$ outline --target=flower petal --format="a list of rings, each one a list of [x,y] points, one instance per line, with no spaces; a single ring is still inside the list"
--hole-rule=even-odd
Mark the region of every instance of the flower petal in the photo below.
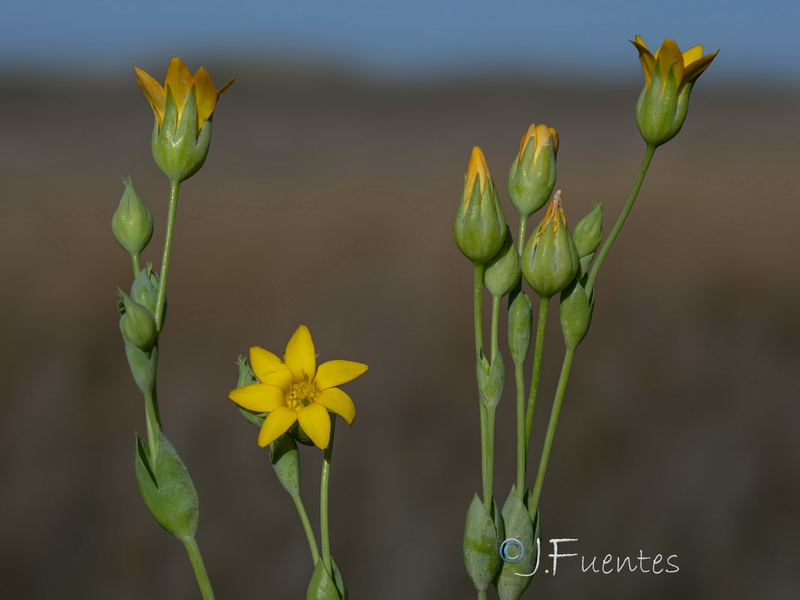
[[[637,35],[634,41],[630,42],[637,48],[645,77],[646,82],[646,86],[649,90],[652,80],[653,74],[655,67],[655,58],[639,35]]]
[[[301,325],[293,334],[287,345],[285,355],[285,362],[291,370],[297,383],[304,380],[310,381],[314,379],[316,368],[316,359],[314,347],[310,332],[306,326]]]
[[[258,445],[264,447],[274,441],[288,430],[294,423],[297,419],[298,412],[286,407],[279,407],[268,415],[263,424],[258,437]]]
[[[208,73],[202,66],[194,76],[196,97],[197,113],[198,122],[197,125],[198,131],[202,128],[203,124],[212,116],[218,96],[218,94]]]
[[[166,93],[163,87],[157,81],[144,71],[137,67],[133,67],[137,76],[137,80],[139,85],[144,92],[158,120],[159,127],[161,126],[165,112],[166,98]]]
[[[186,66],[180,58],[176,57],[171,59],[167,72],[164,85],[165,91],[168,86],[172,93],[178,113],[178,121],[179,121],[189,93],[194,82],[194,79]]]
[[[285,406],[285,393],[280,389],[272,385],[261,383],[257,383],[237,388],[229,392],[229,398],[239,405],[249,410],[260,412],[271,412],[281,406]]]
[[[689,65],[686,69],[683,79],[683,84],[693,83],[708,67],[717,55],[719,51],[715,52],[698,59]]]
[[[347,421],[348,425],[352,425],[356,415],[356,410],[351,398],[343,391],[338,388],[334,387],[322,391],[316,399],[316,403],[341,416]]]
[[[315,381],[318,390],[323,391],[350,381],[364,373],[369,367],[365,364],[351,361],[341,360],[333,360],[326,362],[319,366]]]
[[[697,45],[683,52],[684,65],[687,66],[702,57],[703,48],[702,45]]]
[[[270,374],[278,370],[283,362],[278,356],[258,346],[252,346],[250,349],[250,362],[255,374],[261,382]]]
[[[330,417],[327,409],[318,404],[313,404],[302,409],[297,413],[297,417],[303,430],[314,443],[318,447],[322,449],[327,448],[330,438]]]
[[[662,86],[666,85],[670,70],[673,70],[675,79],[676,86],[681,86],[683,79],[684,67],[683,56],[676,42],[670,39],[665,39],[662,45],[655,55],[657,68],[660,68]]]
[[[269,374],[263,379],[261,381],[279,388],[285,393],[289,393],[293,384],[295,383],[293,374],[289,368],[285,363],[281,363],[279,369]]]

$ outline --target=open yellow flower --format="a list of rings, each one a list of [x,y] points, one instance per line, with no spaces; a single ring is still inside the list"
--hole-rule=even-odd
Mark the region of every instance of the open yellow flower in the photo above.
[[[695,81],[706,70],[719,52],[703,56],[703,46],[697,45],[682,53],[674,40],[666,39],[660,48],[653,54],[638,34],[632,43],[637,48],[645,77],[645,86],[636,104],[636,120],[641,133],[647,144],[656,147],[672,139],[680,130],[686,118],[690,93]]]
[[[252,369],[260,382],[235,389],[229,393],[229,398],[244,408],[252,411],[269,413],[263,424],[258,437],[258,446],[265,447],[286,432],[297,420],[308,437],[320,448],[327,448],[330,438],[330,421],[329,410],[343,417],[351,425],[356,413],[352,399],[337,386],[352,380],[364,373],[369,368],[365,364],[342,360],[332,360],[317,366],[314,345],[308,328],[302,324],[293,334],[287,345],[283,360],[265,349],[255,346],[250,348],[250,358]]]
[[[150,75],[137,67],[133,67],[138,79],[138,83],[144,92],[157,118],[159,128],[163,125],[166,109],[168,92],[172,94],[177,113],[176,123],[180,123],[181,117],[193,87],[195,96],[196,112],[196,132],[200,131],[207,120],[211,118],[218,98],[233,84],[233,78],[219,90],[215,88],[210,76],[204,68],[200,67],[194,76],[180,58],[174,57],[170,62],[163,87]]]

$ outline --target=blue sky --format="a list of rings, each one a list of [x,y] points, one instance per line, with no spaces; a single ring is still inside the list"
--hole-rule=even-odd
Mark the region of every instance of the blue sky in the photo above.
[[[219,54],[249,58],[294,56],[313,61],[336,61],[382,78],[436,76],[447,70],[464,71],[475,65],[499,65],[554,70],[600,79],[628,75],[634,49],[626,42],[639,32],[651,46],[658,46],[665,36],[675,38],[683,49],[700,42],[709,50],[723,49],[713,69],[719,82],[743,78],[800,83],[800,46],[796,40],[800,26],[800,3],[795,0],[692,0],[649,2],[645,0],[526,0],[405,0],[397,3],[384,0],[229,1],[141,0],[119,3],[106,0],[5,0],[0,23],[0,69],[45,71],[66,70],[105,74],[128,68],[134,63],[152,68],[163,57],[181,54],[193,68]]]

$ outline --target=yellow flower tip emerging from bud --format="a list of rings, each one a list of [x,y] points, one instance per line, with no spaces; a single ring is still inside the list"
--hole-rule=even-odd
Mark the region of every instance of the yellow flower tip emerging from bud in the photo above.
[[[454,234],[458,246],[462,253],[476,264],[486,264],[500,249],[505,239],[507,224],[483,153],[478,147],[474,147],[471,156],[466,175],[462,197],[455,221]]]
[[[535,235],[535,242],[538,243],[539,239],[548,227],[552,225],[552,235],[555,237],[558,233],[560,222],[566,228],[566,218],[562,206],[562,194],[561,190],[557,190],[547,210],[544,218],[540,224]]]
[[[486,186],[486,184],[490,177],[488,166],[484,155],[482,151],[479,147],[475,146],[472,151],[465,179],[465,186],[464,190],[465,196],[465,201],[468,202],[477,181],[479,184],[479,193],[483,196]]]
[[[638,34],[631,43],[637,48],[645,77],[645,86],[637,103],[636,112],[637,124],[645,140],[649,145],[658,146],[668,141],[678,133],[686,117],[690,92],[695,81],[709,66],[719,51],[703,56],[703,47],[699,44],[682,53],[676,42],[667,38],[658,50],[653,54]]]
[[[211,134],[211,119],[218,99],[233,83],[233,79],[219,90],[215,88],[208,72],[202,66],[193,76],[180,58],[173,58],[168,68],[163,87],[148,74],[138,67],[134,67],[139,85],[144,92],[155,114],[156,122],[152,137],[152,150],[155,161],[172,183],[183,181],[198,171],[204,162],[209,149]]]
[[[194,86],[197,115],[196,132],[200,131],[205,123],[213,114],[217,100],[233,83],[233,78],[219,90],[215,88],[208,72],[201,66],[193,76],[187,67],[179,57],[173,57],[170,62],[163,87],[150,75],[138,67],[134,67],[138,83],[151,105],[157,119],[159,128],[162,126],[166,110],[167,91],[170,91],[175,102],[177,114],[177,121],[179,123],[193,86]]]
[[[509,173],[509,192],[513,205],[524,220],[545,205],[552,193],[556,180],[556,157],[558,146],[558,134],[556,130],[543,124],[532,124],[521,138],[519,151]]]

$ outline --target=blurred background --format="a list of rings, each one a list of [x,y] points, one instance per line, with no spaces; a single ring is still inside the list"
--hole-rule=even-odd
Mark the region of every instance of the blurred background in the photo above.
[[[526,598],[797,598],[800,524],[799,282],[792,261],[797,254],[800,55],[795,42],[800,13],[790,0],[635,2],[366,1],[128,3],[9,0],[0,23],[0,236],[3,280],[0,448],[0,576],[6,598],[199,598],[185,550],[153,522],[139,498],[133,475],[134,431],[144,431],[143,403],[127,369],[118,329],[115,289],[130,287],[130,260],[112,238],[109,223],[123,189],[119,177],[130,175],[157,220],[155,237],[144,257],[159,265],[168,185],[149,155],[152,111],[135,82],[133,64],[162,80],[171,56],[208,68],[217,86],[237,77],[215,112],[213,145],[204,169],[183,185],[169,285],[170,312],[163,339],[159,385],[164,428],[192,471],[202,507],[198,538],[218,598],[303,598],[312,567],[298,519],[249,426],[226,397],[236,381],[235,357],[256,344],[280,353],[298,324],[310,326],[321,360],[343,358],[369,363],[368,374],[345,387],[358,406],[357,422],[336,434],[331,493],[333,553],[354,599],[473,598],[461,557],[464,513],[481,480],[471,322],[471,266],[453,244],[452,225],[472,145],[484,149],[512,224],[517,222],[506,195],[506,174],[528,124],[543,122],[559,130],[558,181],[572,225],[597,201],[605,201],[607,232],[623,204],[645,149],[632,116],[643,78],[636,51],[627,41],[639,33],[654,50],[665,37],[721,53],[696,85],[684,131],[658,152],[631,217],[602,271],[592,332],[578,351],[542,498],[543,538],[578,538],[568,549],[584,557],[676,555],[677,574],[582,573],[579,557],[560,561],[557,576],[538,574]],[[556,319],[548,333],[531,460],[536,465],[563,350]],[[515,475],[511,385],[499,409],[495,494],[504,500]],[[304,488],[314,523],[321,452],[303,449]]]

